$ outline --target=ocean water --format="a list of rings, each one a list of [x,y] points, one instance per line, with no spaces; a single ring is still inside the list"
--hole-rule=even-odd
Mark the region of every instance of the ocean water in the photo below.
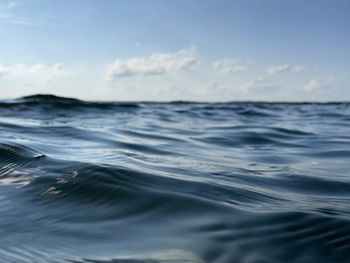
[[[139,263],[174,262],[199,263],[343,262],[350,263],[350,103],[313,104],[309,103],[250,103],[246,102],[226,103],[147,103],[87,102],[45,95],[37,95],[14,100],[0,101],[0,262],[50,262]]]

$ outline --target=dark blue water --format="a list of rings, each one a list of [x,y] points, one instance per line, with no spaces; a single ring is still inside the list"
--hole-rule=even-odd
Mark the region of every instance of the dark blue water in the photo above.
[[[205,263],[336,262],[350,263],[350,103],[320,104],[228,103],[96,103],[46,96],[33,96],[16,100],[0,102],[0,262],[120,262],[124,263],[187,262]]]

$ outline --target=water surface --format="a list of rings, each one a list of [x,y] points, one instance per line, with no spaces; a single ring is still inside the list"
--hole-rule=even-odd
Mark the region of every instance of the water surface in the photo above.
[[[250,103],[246,102],[226,103],[147,103],[87,102],[50,96],[40,95],[0,102],[0,262],[98,262],[147,263],[164,262],[218,263],[323,262],[350,262],[350,103],[313,104],[309,103]]]

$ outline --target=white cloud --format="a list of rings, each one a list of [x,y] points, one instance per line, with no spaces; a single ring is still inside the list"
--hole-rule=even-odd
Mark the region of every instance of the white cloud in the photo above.
[[[33,27],[43,27],[48,25],[47,17],[31,17],[21,14],[23,15],[18,15],[16,11],[17,11],[18,3],[15,1],[10,1],[6,3],[0,3],[0,22],[6,23],[7,24],[11,24],[24,26]]]
[[[267,88],[271,86],[272,86],[270,80],[262,76],[260,76],[247,82],[243,84],[241,89],[244,91],[249,91],[253,90],[258,89],[262,90]]]
[[[305,90],[310,92],[318,89],[320,84],[318,80],[314,79],[311,79],[304,87]]]
[[[304,66],[300,64],[294,65],[284,64],[282,65],[274,66],[270,67],[266,70],[267,74],[272,75],[277,75],[281,73],[288,72],[296,72],[300,71],[304,69]]]
[[[9,69],[5,67],[0,65],[0,77],[5,76],[9,74],[10,74],[10,70]]]
[[[67,68],[63,65],[58,63],[54,64],[44,64],[39,63],[35,64],[10,64],[0,65],[0,86],[7,87],[0,90],[0,96],[3,98],[11,98],[38,93],[50,93],[65,96],[87,96],[91,92],[82,91],[82,88],[77,88],[77,86],[86,87],[93,85],[90,76],[84,77],[84,82],[79,76],[82,70],[81,66],[76,66]],[[76,83],[78,82],[84,83],[81,85]],[[97,81],[93,84],[96,85]],[[85,79],[89,79],[86,82]]]
[[[213,63],[213,68],[219,71],[220,73],[225,74],[234,73],[232,74],[239,73],[246,71],[248,68],[246,64],[240,60],[232,59],[221,59],[223,60],[218,60],[214,62]]]
[[[313,78],[308,82],[303,87],[306,92],[314,94],[318,93],[319,94],[327,94],[328,97],[331,97],[337,94],[342,94],[340,90],[346,90],[347,86],[340,83],[336,83],[332,81],[329,80],[331,79],[323,80]],[[339,96],[340,99],[343,99],[343,96]]]
[[[199,62],[195,55],[195,49],[191,48],[192,49],[184,49],[174,53],[155,53],[148,57],[138,57],[130,58],[125,60],[119,59],[109,66],[107,70],[107,79],[111,80],[115,79],[119,77],[125,77],[137,75],[160,75],[171,72],[177,72],[181,70],[192,69],[196,66]]]
[[[36,73],[43,74],[51,74],[56,75],[62,73],[64,73],[64,68],[62,64],[58,63],[55,64],[50,66],[50,65],[38,63],[39,64],[24,65],[26,64],[18,64],[13,66],[7,67],[12,72],[15,74],[38,74]]]
[[[34,78],[39,79],[45,81],[50,81],[54,78],[73,74],[75,70],[69,70],[65,69],[63,65],[59,63],[53,65],[39,64],[35,64],[27,65],[23,64],[9,65],[11,66],[0,65],[0,76],[10,76],[18,78]]]

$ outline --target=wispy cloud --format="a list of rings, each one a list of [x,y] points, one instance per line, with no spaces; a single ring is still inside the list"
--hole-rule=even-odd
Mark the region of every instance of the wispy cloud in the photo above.
[[[59,63],[53,65],[39,64],[32,64],[30,65],[20,64],[5,66],[7,65],[0,65],[0,77],[9,76],[20,78],[34,77],[34,78],[49,82],[50,81],[57,77],[65,76],[74,74],[74,70],[70,70],[66,69],[63,65]]]
[[[10,10],[16,7],[19,4],[15,1],[7,1],[9,2],[1,3],[0,4],[0,10]]]
[[[223,60],[218,60],[213,62],[213,68],[219,71],[220,73],[225,74],[231,74],[240,73],[246,71],[248,68],[247,63],[241,60],[233,59],[221,59]]]
[[[286,64],[282,64],[284,65],[280,65],[269,67],[270,68],[266,69],[266,73],[270,75],[276,75],[287,72],[295,72],[302,71],[304,68],[304,66],[300,64],[294,65]]]
[[[18,4],[18,3],[14,1],[10,1],[12,2],[7,3],[7,7],[8,9],[12,9],[16,7]]]
[[[31,17],[24,15],[19,15],[16,9],[20,5],[15,1],[8,1],[10,2],[0,4],[0,22],[2,22],[8,24],[12,24],[24,26],[31,26],[29,27],[38,26],[44,26],[47,24],[45,20],[39,17]]]
[[[318,80],[315,79],[311,79],[304,87],[305,90],[309,92],[311,92],[318,89],[320,84]]]
[[[46,24],[43,19],[26,17],[21,16],[17,16],[13,14],[0,14],[0,22],[2,21],[8,24],[14,24],[24,26],[34,27],[36,26],[41,27],[46,25]]]
[[[245,91],[249,91],[253,89],[262,89],[271,86],[270,80],[266,78],[263,76],[259,76],[247,82],[242,85],[242,90]]]
[[[330,79],[326,80],[322,80],[313,78],[304,85],[304,91],[311,93],[315,93],[334,92],[339,92],[339,90],[344,89],[347,87],[343,85],[338,83],[335,83],[334,80]]]
[[[189,49],[184,49],[174,53],[157,53],[153,54],[148,57],[138,57],[130,58],[125,60],[119,59],[112,64],[108,67],[106,75],[108,80],[112,80],[121,77],[128,77],[138,75],[161,75],[166,73],[175,72],[188,69],[193,69],[199,62],[196,56],[194,47]]]
[[[10,74],[10,70],[7,68],[1,65],[0,66],[0,77],[6,76],[6,75]]]

